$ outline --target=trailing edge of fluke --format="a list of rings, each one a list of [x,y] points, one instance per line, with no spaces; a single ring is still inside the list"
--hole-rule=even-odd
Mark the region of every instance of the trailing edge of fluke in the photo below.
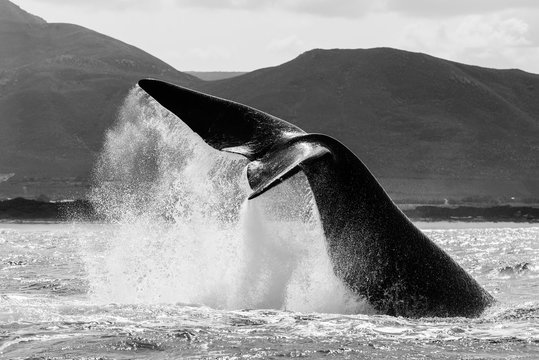
[[[353,293],[369,302],[381,314],[415,317],[432,316],[478,316],[495,300],[476,281],[445,252],[418,230],[396,206],[360,159],[337,140],[322,134],[308,134],[299,128],[281,119],[248,106],[157,80],[139,80],[139,86],[163,106],[175,114],[210,145],[218,150],[239,153],[251,161],[247,166],[247,177],[253,191],[249,198],[255,198],[299,171],[304,171],[310,184],[320,215],[334,272]]]

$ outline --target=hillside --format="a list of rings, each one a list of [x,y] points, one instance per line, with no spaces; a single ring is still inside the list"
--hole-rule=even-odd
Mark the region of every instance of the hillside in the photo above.
[[[219,71],[218,71],[187,71],[186,73],[194,76],[202,80],[207,81],[212,81],[226,79],[242,75],[246,73],[246,72]]]
[[[15,4],[7,0],[0,0],[0,22],[8,21],[13,22],[32,24],[44,24],[47,22],[45,20],[37,16],[31,14],[25,11]]]
[[[103,142],[106,129],[110,127],[127,92],[139,79],[149,77],[157,78],[241,102],[271,113],[298,125],[307,131],[326,133],[342,141],[358,155],[381,181],[392,197],[400,202],[464,199],[507,202],[539,199],[539,76],[518,70],[495,70],[455,63],[423,54],[385,48],[349,50],[311,50],[284,64],[221,80],[203,81],[192,75],[180,72],[144,51],[88,29],[73,24],[53,24],[26,12],[7,0],[0,0],[0,175],[16,174],[0,186],[0,196],[33,196],[42,192],[56,198],[66,196],[66,178],[78,177],[76,187],[82,190]],[[52,179],[47,186],[43,185],[46,178]]]
[[[293,122],[309,132],[319,132],[331,135],[342,141],[360,157],[397,199],[442,197],[539,198],[539,76],[518,70],[495,70],[455,63],[423,54],[385,48],[363,50],[312,50],[280,66],[263,69],[234,78],[200,84],[199,89],[223,97],[245,103]]]
[[[137,48],[77,25],[56,23],[50,24],[39,18],[25,12],[7,0],[0,0],[0,153],[0,173],[16,173],[14,180],[27,176],[36,177],[58,177],[87,176],[92,166],[95,155],[102,145],[104,132],[114,120],[119,106],[130,88],[142,77],[160,77],[188,85],[200,80],[189,75],[179,72],[167,64]]]

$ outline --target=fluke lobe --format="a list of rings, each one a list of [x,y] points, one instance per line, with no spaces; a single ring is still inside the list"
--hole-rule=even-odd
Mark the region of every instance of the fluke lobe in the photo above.
[[[381,314],[413,317],[436,316],[477,316],[495,300],[474,279],[439,247],[418,230],[391,200],[364,164],[346,147],[337,140],[323,134],[308,134],[299,128],[279,118],[247,106],[156,80],[146,79],[139,81],[139,86],[166,108],[175,114],[210,145],[219,150],[241,154],[251,161],[247,166],[247,177],[253,191],[249,199],[256,197],[301,170],[306,174],[317,204],[335,274],[357,295],[363,297]]]

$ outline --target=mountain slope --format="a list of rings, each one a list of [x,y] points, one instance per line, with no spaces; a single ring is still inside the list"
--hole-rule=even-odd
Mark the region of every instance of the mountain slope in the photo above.
[[[256,71],[228,79],[206,82],[177,70],[139,49],[88,29],[73,24],[49,24],[6,0],[0,0],[0,174],[17,174],[6,185],[24,177],[87,177],[103,142],[106,129],[113,123],[117,111],[129,89],[141,78],[152,77],[194,88],[253,106],[281,117],[311,132],[326,133],[339,139],[354,151],[380,179],[393,198],[422,200],[476,196],[492,198],[539,198],[539,76],[516,70],[493,70],[451,62],[426,55],[385,48],[362,50],[312,50],[282,65]]]
[[[246,73],[246,72],[221,71],[220,71],[187,71],[186,73],[194,76],[202,80],[207,81],[212,81],[226,79],[242,75]]]
[[[456,63],[422,54],[384,48],[363,50],[312,50],[291,61],[276,67],[263,69],[234,78],[200,84],[199,89],[213,94],[245,103],[293,122],[307,131],[325,133],[335,137],[351,148],[394,193],[417,187],[407,195],[419,197],[430,187],[441,196],[454,190],[463,194],[502,193],[506,196],[539,197],[539,166],[539,76],[518,70],[494,70]]]
[[[28,13],[15,4],[7,0],[0,0],[0,22],[5,22],[7,21],[12,22],[32,24],[43,24],[47,22],[45,20],[37,16]]]
[[[2,155],[0,159],[0,173],[15,173],[19,176],[49,176],[60,177],[88,175],[96,154],[102,145],[104,132],[115,119],[117,109],[130,89],[142,77],[162,77],[188,86],[199,79],[177,71],[167,64],[135,47],[82,27],[70,24],[49,24],[21,10],[6,0],[0,0],[1,14],[7,8],[12,12],[8,19],[0,16],[0,144]]]

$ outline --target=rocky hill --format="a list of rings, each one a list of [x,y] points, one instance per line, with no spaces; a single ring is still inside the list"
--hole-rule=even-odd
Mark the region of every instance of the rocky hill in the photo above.
[[[519,201],[539,198],[539,76],[518,70],[495,70],[455,63],[423,54],[385,48],[362,50],[311,50],[284,64],[217,81],[203,81],[191,75],[180,72],[144,51],[94,31],[73,24],[52,24],[26,12],[7,0],[0,0],[0,174],[17,174],[1,184],[0,196],[28,196],[44,188],[42,179],[55,178],[54,183],[48,188],[55,198],[61,197],[66,185],[58,179],[78,177],[79,185],[85,182],[104,139],[105,130],[113,123],[117,110],[129,89],[141,78],[152,77],[194,88],[250,105],[281,117],[309,131],[326,133],[342,141],[358,155],[382,182],[393,198],[402,202],[468,198],[483,201]],[[16,182],[29,178],[24,187]]]
[[[0,23],[5,21],[21,23],[34,24],[44,24],[47,22],[45,20],[37,16],[31,14],[27,12],[22,9],[17,5],[7,0],[0,0]]]
[[[307,131],[326,133],[339,139],[354,151],[382,181],[396,198],[447,197],[480,197],[531,198],[539,196],[539,76],[518,70],[496,70],[461,64],[422,54],[386,48],[363,50],[312,50],[280,66],[259,70],[234,78],[202,84],[199,89],[227,98],[251,105],[293,122]]]
[[[14,179],[26,176],[39,177],[53,177],[88,176],[95,156],[102,144],[104,131],[113,123],[118,108],[129,89],[141,78],[150,76],[164,78],[187,85],[201,80],[180,72],[160,60],[137,48],[91,30],[73,24],[47,23],[42,19],[27,13],[7,0],[0,0],[0,154],[0,173],[16,173]]]

